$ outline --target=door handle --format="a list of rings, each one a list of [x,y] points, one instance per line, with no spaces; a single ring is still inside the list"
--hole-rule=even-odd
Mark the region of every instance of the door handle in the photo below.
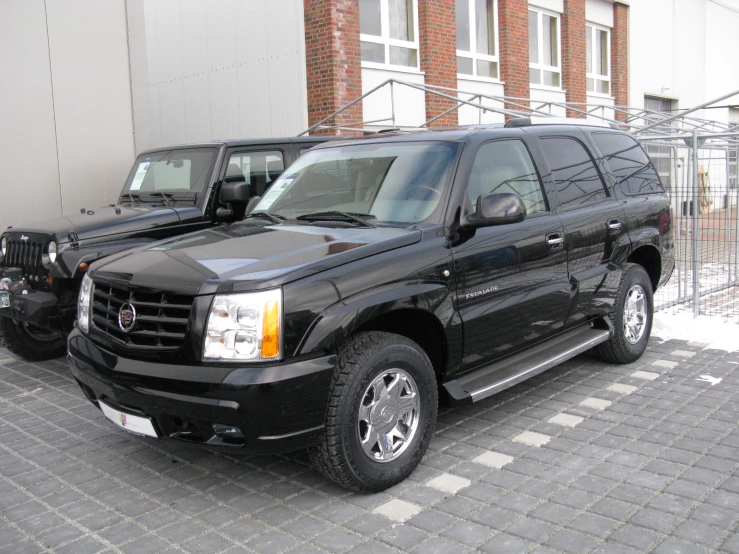
[[[608,226],[609,230],[616,232],[621,230],[622,226],[622,224],[617,220],[613,219],[608,222]]]
[[[552,235],[547,235],[546,239],[548,244],[550,248],[559,248],[563,246],[564,242],[564,237],[558,234],[550,234]]]

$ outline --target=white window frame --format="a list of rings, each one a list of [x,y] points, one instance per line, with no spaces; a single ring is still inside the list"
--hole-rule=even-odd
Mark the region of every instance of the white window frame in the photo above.
[[[384,45],[384,53],[385,63],[365,61],[361,61],[361,67],[380,69],[390,69],[411,72],[420,72],[420,59],[419,36],[418,13],[418,0],[411,0],[413,9],[413,17],[414,41],[406,41],[390,38],[389,0],[380,0],[381,12],[381,30],[382,36],[371,35],[360,33],[360,42],[367,42]],[[389,47],[391,46],[413,49],[416,51],[416,66],[396,65],[389,63]]]
[[[499,83],[500,81],[499,36],[498,0],[493,0],[494,42],[496,55],[491,55],[481,54],[477,53],[477,36],[475,24],[477,15],[475,11],[475,0],[468,0],[468,5],[470,36],[470,51],[456,50],[456,56],[471,59],[473,64],[473,74],[456,73],[459,79],[468,79]],[[493,62],[497,64],[497,77],[477,76],[477,60]]]
[[[596,89],[596,81],[608,82],[608,86],[609,90],[608,94],[587,89],[587,94],[590,95],[611,98],[612,87],[611,76],[612,63],[611,58],[611,29],[607,27],[589,22],[586,22],[586,33],[591,33],[591,43],[593,46],[590,55],[591,66],[595,71],[596,63],[596,52],[595,43],[598,30],[607,32],[607,38],[606,42],[607,46],[608,74],[604,76],[591,72],[586,73],[586,79],[594,79],[594,89]],[[586,57],[587,55],[587,40],[586,42]]]
[[[530,82],[530,87],[551,90],[562,91],[562,29],[561,14],[559,13],[543,9],[536,6],[528,5],[527,17],[528,19],[528,10],[537,13],[538,23],[538,34],[537,38],[538,56],[539,60],[543,60],[544,56],[543,25],[543,16],[546,15],[557,19],[558,44],[557,55],[558,53],[557,66],[549,66],[542,63],[534,63],[530,62],[529,67],[537,70],[554,72],[559,74],[559,86],[555,87],[547,85]]]

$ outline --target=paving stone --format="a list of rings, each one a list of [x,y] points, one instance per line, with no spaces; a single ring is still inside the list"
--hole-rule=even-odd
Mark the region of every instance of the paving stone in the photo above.
[[[674,356],[685,357],[693,357],[696,353],[691,351],[678,349],[673,351],[670,354]]]
[[[539,447],[547,443],[551,440],[550,436],[539,433],[528,431],[526,431],[512,438],[513,441],[528,445],[530,446]]]
[[[672,369],[676,368],[679,364],[678,362],[666,360],[654,360],[651,365],[658,367],[669,368],[667,369]]]
[[[515,459],[511,456],[496,452],[486,452],[472,459],[473,462],[497,469],[501,468]]]
[[[589,397],[580,402],[579,405],[588,408],[599,410],[604,410],[611,406],[612,402],[607,400],[591,397]]]
[[[427,482],[426,486],[445,492],[453,494],[457,493],[458,491],[471,485],[471,481],[468,479],[445,473]]]
[[[401,523],[418,514],[422,511],[421,507],[399,499],[394,499],[374,509],[372,512],[397,522]]]
[[[684,542],[675,538],[668,538],[653,551],[658,554],[702,554],[708,551],[706,548],[701,546]]]
[[[630,376],[634,378],[646,380],[654,380],[661,376],[657,373],[639,370],[634,372]]]
[[[606,388],[607,391],[614,392],[620,394],[627,394],[625,395],[631,394],[637,390],[638,390],[638,387],[630,385],[619,383],[614,383]]]
[[[548,423],[569,427],[574,427],[583,422],[585,418],[569,414],[560,413],[553,417],[548,420]]]

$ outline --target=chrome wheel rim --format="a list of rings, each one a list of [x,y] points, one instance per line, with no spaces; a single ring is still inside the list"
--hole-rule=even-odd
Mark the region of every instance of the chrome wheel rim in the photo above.
[[[643,337],[647,324],[647,302],[644,290],[640,285],[634,285],[629,290],[626,296],[623,321],[625,339],[631,344],[637,343]]]
[[[385,463],[395,460],[404,452],[413,439],[418,429],[420,410],[420,401],[415,381],[408,373],[400,369],[387,369],[375,378],[361,397],[357,420],[357,431],[360,443],[366,456],[376,462]]]

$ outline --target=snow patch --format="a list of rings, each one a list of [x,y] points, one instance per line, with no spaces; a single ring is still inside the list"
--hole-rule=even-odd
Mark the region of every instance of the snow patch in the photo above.
[[[706,348],[720,349],[730,352],[739,351],[739,325],[704,316],[694,318],[687,314],[676,314],[664,312],[657,312],[654,317],[651,335],[663,340],[677,339],[706,344]]]

